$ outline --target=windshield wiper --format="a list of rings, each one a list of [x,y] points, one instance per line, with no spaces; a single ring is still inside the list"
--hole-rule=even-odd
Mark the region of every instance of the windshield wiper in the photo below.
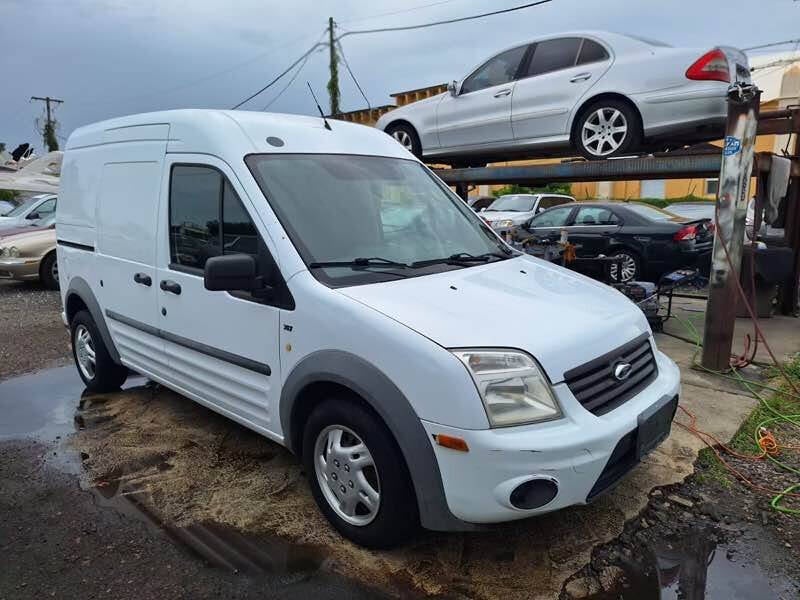
[[[382,267],[405,268],[410,268],[408,264],[379,257],[363,258],[365,257],[359,257],[348,261],[329,261],[313,262],[308,264],[309,269],[341,267],[361,268],[370,267]]]
[[[416,268],[438,264],[445,264],[461,266],[465,266],[474,263],[484,263],[489,262],[492,258],[505,259],[509,257],[509,254],[497,252],[490,252],[479,255],[473,255],[465,252],[461,252],[447,257],[418,261],[411,263],[411,268]]]

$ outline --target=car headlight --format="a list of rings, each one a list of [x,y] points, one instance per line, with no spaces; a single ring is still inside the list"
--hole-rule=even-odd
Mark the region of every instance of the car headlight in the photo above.
[[[452,351],[466,366],[473,378],[483,401],[491,427],[500,427],[551,420],[561,417],[561,410],[546,377],[533,358],[522,352],[511,350],[464,349]]]
[[[6,247],[0,248],[0,256],[5,257],[9,257],[14,258],[19,256],[19,252],[18,248],[14,246],[9,246],[11,247]]]
[[[513,221],[509,219],[505,219],[507,220],[500,220],[492,222],[492,227],[496,229],[508,228],[509,227],[513,226]]]

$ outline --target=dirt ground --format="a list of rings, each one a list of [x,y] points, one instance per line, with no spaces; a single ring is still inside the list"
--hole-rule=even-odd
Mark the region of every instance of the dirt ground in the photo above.
[[[13,282],[0,280],[0,380],[15,374],[37,370],[51,366],[62,364],[70,358],[69,337],[60,317],[61,303],[59,292],[47,290],[37,282]]]

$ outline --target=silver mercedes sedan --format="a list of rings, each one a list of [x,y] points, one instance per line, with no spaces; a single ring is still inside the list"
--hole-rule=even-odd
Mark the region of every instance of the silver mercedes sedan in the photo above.
[[[461,166],[471,166],[524,156],[565,156],[577,152],[589,159],[607,158],[643,151],[665,149],[722,137],[726,115],[726,91],[732,82],[750,83],[750,71],[746,54],[732,47],[716,47],[711,49],[679,48],[631,35],[592,31],[585,31],[546,37],[506,49],[474,68],[467,76],[448,85],[448,92],[398,108],[382,116],[376,126],[390,134],[419,158]]]

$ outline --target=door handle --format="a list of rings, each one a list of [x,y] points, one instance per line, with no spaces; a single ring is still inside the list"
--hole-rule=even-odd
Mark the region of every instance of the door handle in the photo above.
[[[181,295],[181,287],[178,283],[171,280],[161,280],[160,283],[160,289],[166,292],[172,293],[176,295]]]
[[[494,98],[499,98],[507,96],[512,93],[510,89],[504,89],[494,94]]]
[[[584,81],[589,79],[593,76],[592,75],[591,73],[582,73],[577,75],[570,79],[570,82],[574,83]]]
[[[134,282],[148,287],[152,286],[152,281],[151,277],[144,273],[136,273],[133,277]]]

